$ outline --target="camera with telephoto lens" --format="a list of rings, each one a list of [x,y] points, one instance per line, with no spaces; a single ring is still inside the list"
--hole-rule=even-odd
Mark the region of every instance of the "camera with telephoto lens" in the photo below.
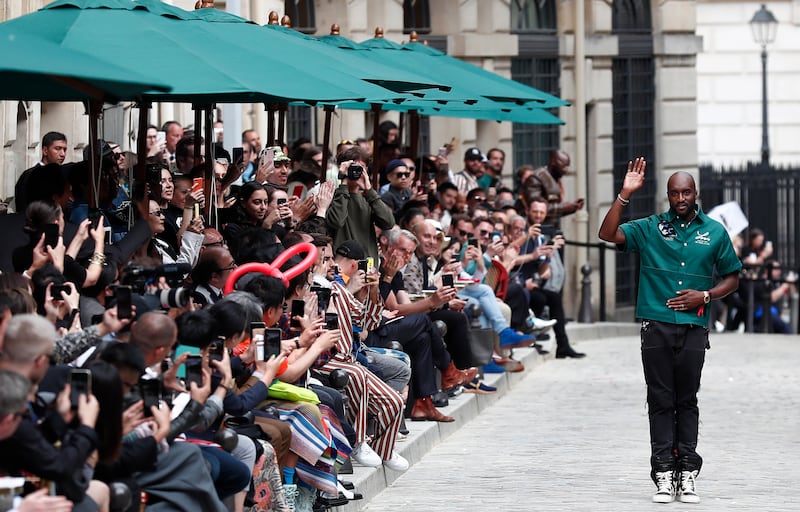
[[[130,286],[133,291],[142,296],[146,302],[150,302],[165,310],[172,308],[182,308],[188,306],[191,293],[191,289],[182,286],[186,275],[191,271],[191,264],[166,264],[155,267],[147,267],[140,265],[130,264],[123,269],[120,282],[124,285]],[[148,290],[149,285],[156,285],[161,277],[164,277],[169,288],[165,289]]]
[[[360,179],[364,171],[363,167],[355,163],[351,163],[348,167],[347,178],[351,180],[356,180]]]

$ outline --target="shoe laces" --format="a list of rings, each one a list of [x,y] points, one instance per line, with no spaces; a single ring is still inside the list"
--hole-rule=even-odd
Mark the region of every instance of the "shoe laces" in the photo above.
[[[671,492],[673,485],[673,473],[670,471],[666,471],[664,472],[656,472],[655,474],[656,484],[659,492]]]
[[[695,494],[696,490],[695,485],[695,480],[697,475],[697,471],[682,471],[680,476],[681,482],[681,489],[682,493],[686,493]]]

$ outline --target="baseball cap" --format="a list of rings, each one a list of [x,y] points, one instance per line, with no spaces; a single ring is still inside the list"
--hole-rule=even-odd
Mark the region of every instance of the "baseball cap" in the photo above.
[[[355,260],[361,260],[365,258],[365,252],[363,247],[357,240],[348,240],[339,245],[335,252],[336,256],[337,255]]]
[[[273,150],[274,154],[273,161],[275,162],[284,161],[288,161],[292,160],[281,150],[283,149],[279,146],[266,147],[265,150]]]
[[[483,160],[484,156],[478,147],[472,147],[466,151],[464,156],[464,160]]]
[[[394,159],[389,162],[386,167],[386,173],[387,175],[394,171],[396,169],[400,167],[406,167],[407,165],[403,160],[399,159]]]

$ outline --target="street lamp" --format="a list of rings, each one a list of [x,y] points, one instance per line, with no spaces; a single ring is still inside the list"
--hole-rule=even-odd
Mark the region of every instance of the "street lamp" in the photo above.
[[[749,23],[752,31],[754,41],[761,46],[762,50],[761,54],[762,66],[762,133],[761,162],[764,167],[768,167],[769,163],[769,153],[767,99],[767,53],[766,46],[775,40],[777,27],[778,23],[771,11],[767,10],[763,3],[760,8],[754,15]]]

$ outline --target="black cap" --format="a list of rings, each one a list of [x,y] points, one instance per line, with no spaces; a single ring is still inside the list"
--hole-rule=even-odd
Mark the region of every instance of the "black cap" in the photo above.
[[[355,260],[361,260],[365,258],[365,252],[363,247],[357,240],[349,240],[344,242],[336,249],[335,254],[337,255]]]
[[[475,147],[471,147],[466,151],[464,156],[464,160],[483,160],[483,155],[479,148]]]

